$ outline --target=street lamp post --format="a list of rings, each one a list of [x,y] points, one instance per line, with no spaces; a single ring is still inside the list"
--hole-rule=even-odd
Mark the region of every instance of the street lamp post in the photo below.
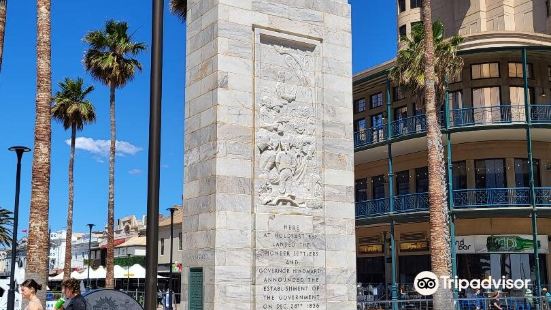
[[[87,225],[89,228],[89,233],[88,256],[88,271],[87,278],[88,290],[90,290],[91,286],[90,277],[91,261],[91,246],[92,232],[92,228],[96,225],[92,224],[87,224]]]
[[[17,246],[18,215],[19,211],[20,182],[21,174],[21,162],[23,154],[30,151],[29,147],[19,146],[14,146],[9,148],[9,151],[13,151],[16,152],[17,158],[16,182],[15,195],[14,210],[13,227],[11,245],[12,245],[10,273],[10,280],[8,298],[7,309],[14,309],[15,297],[15,280],[14,282],[15,265]]]
[[[127,293],[129,293],[130,276],[129,267],[130,269],[130,260],[131,254],[127,253]],[[127,250],[128,252],[128,247]]]
[[[160,167],[161,143],[161,117],[162,83],[163,23],[163,18],[164,0],[152,0],[152,45],[151,62],[150,85],[150,111],[149,134],[148,167],[147,208],[146,259],[145,300],[145,309],[149,310],[156,309],[158,249],[159,205]]]
[[[169,265],[170,270],[169,275],[169,298],[168,296],[169,304],[169,310],[173,309],[172,303],[172,299],[173,285],[172,278],[173,250],[173,222],[174,212],[178,209],[174,207],[168,208],[169,212],[170,210],[170,244]]]

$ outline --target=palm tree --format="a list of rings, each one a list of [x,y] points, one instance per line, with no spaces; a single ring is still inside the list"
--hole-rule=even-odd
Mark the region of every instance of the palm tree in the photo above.
[[[70,240],[72,240],[73,209],[74,201],[74,183],[73,178],[76,132],[83,129],[85,125],[95,122],[96,115],[93,105],[85,97],[94,90],[93,86],[84,87],[84,82],[82,78],[74,80],[67,78],[64,81],[59,83],[60,90],[56,94],[54,98],[54,104],[52,108],[52,117],[62,123],[65,130],[71,128],[70,160],[69,158],[68,183],[69,190],[68,197],[68,206],[66,236],[64,268],[64,280],[70,278],[71,269],[72,247]]]
[[[128,27],[127,23],[110,20],[106,22],[105,29],[96,31],[89,32],[84,39],[89,45],[84,57],[84,64],[86,69],[92,76],[110,88],[110,130],[109,181],[108,212],[107,229],[106,288],[114,288],[114,236],[113,232],[114,218],[114,184],[116,140],[115,103],[115,90],[122,87],[133,78],[137,70],[141,70],[142,66],[138,60],[131,57],[137,55],[146,48],[144,43],[133,42],[131,36],[127,35]]]
[[[37,65],[35,113],[34,145],[31,188],[31,199],[28,237],[26,277],[35,279],[41,285],[46,285],[48,278],[48,268],[49,236],[48,227],[50,178],[51,146],[51,28],[51,17],[50,12],[51,0],[37,0]],[[45,290],[40,290],[38,295],[45,309]]]
[[[7,5],[7,0],[0,0],[0,72],[1,70],[3,55],[3,48],[4,44],[5,28],[6,21]]]
[[[436,102],[442,102],[445,93],[446,81],[450,80],[462,72],[463,60],[457,56],[458,45],[462,42],[462,37],[456,36],[446,39],[444,37],[444,25],[440,22],[431,23],[430,0],[423,0],[423,25],[416,25],[412,30],[410,38],[403,37],[404,46],[398,53],[396,65],[390,72],[390,78],[397,84],[404,86],[417,95],[424,94],[427,128],[428,169],[429,173],[429,210],[431,265],[432,271],[439,277],[450,276],[450,264],[451,260],[450,247],[449,220],[447,204],[446,175],[441,129],[438,120],[437,107]],[[433,296],[434,310],[453,309],[453,296],[451,290],[444,289],[442,284],[439,289]]]
[[[183,19],[185,20],[187,13],[187,0],[171,0],[170,3],[171,9],[175,14],[179,16]]]
[[[2,246],[7,247],[11,245],[12,239],[12,232],[11,228],[13,224],[13,214],[11,211],[1,208],[0,209],[0,246]]]

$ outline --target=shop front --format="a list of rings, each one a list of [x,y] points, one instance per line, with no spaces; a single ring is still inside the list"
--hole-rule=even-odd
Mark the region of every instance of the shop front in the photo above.
[[[495,279],[499,279],[502,277],[509,279],[530,279],[533,284],[536,280],[536,263],[534,254],[534,243],[531,235],[472,235],[468,236],[456,236],[457,269],[458,277],[471,280],[474,279],[486,279],[490,276]],[[537,236],[537,242],[540,264],[540,278],[544,284],[547,278],[547,266],[546,257],[549,252],[548,241],[548,237],[544,235]]]

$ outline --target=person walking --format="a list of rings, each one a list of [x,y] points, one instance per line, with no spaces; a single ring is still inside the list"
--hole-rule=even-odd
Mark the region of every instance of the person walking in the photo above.
[[[501,305],[500,298],[499,300],[500,293],[501,292],[497,291],[492,295],[490,302],[490,309],[495,310],[502,310],[503,308]]]
[[[21,285],[21,293],[24,299],[28,300],[29,302],[25,309],[26,310],[44,310],[40,300],[36,295],[37,291],[42,289],[42,286],[32,279],[26,279]]]
[[[67,310],[87,310],[87,304],[85,298],[81,295],[80,286],[80,282],[74,278],[70,278],[62,282],[62,291],[65,296],[68,300],[67,302],[63,304],[62,309]]]

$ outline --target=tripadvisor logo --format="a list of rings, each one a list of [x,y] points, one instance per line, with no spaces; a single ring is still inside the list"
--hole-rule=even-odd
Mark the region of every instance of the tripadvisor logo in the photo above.
[[[438,290],[439,284],[437,276],[433,273],[429,271],[423,271],[416,276],[414,280],[414,288],[420,295],[427,296],[432,295]]]
[[[438,289],[440,284],[443,284],[443,289],[451,289],[456,288],[460,291],[464,290],[468,288],[475,290],[478,289],[482,289],[486,290],[497,289],[506,290],[515,289],[520,290],[528,288],[531,281],[530,279],[508,279],[504,277],[496,279],[491,277],[491,276],[484,280],[476,279],[470,280],[464,279],[460,279],[457,277],[452,278],[445,276],[440,277],[440,282],[438,277],[433,273],[428,271],[423,271],[416,276],[414,280],[414,289],[420,294],[424,296],[433,295]]]

